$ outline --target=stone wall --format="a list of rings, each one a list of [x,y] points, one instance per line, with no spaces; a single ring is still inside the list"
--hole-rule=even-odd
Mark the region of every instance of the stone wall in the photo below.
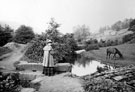
[[[109,92],[107,91],[112,92],[135,92],[135,66],[132,66],[131,64],[131,66],[119,68],[112,70],[107,71],[100,73],[96,73],[89,75],[81,77],[81,78],[85,80],[84,89],[87,91],[95,92],[104,91],[102,92],[106,91]]]

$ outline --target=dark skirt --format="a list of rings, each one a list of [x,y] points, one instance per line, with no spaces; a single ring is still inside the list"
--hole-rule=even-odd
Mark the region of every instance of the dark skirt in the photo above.
[[[45,67],[44,65],[43,70],[43,74],[45,74],[47,76],[53,76],[54,74],[54,67]]]

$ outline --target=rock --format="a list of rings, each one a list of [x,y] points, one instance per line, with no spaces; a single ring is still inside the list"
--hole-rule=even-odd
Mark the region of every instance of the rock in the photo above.
[[[19,72],[20,74],[20,79],[33,80],[39,77],[45,76],[40,72],[38,70],[37,72],[27,71],[23,71]]]
[[[83,50],[79,50],[75,51],[75,53],[80,54],[81,54],[81,53],[86,51],[84,48]]]
[[[17,67],[18,67],[25,70],[31,70],[42,71],[43,69],[42,63],[32,63],[22,62],[18,64]]]
[[[123,79],[125,77],[121,76],[116,76],[112,78],[115,79],[113,80],[119,81]]]
[[[22,88],[21,92],[34,92],[37,91],[33,88]]]
[[[34,84],[41,82],[42,81],[44,77],[39,77],[35,79],[30,82]]]
[[[57,63],[54,68],[55,71],[60,72],[70,72],[72,67],[73,66],[69,63]]]

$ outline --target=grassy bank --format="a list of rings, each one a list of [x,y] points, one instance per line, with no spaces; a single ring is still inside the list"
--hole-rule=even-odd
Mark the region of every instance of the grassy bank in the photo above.
[[[114,47],[118,48],[123,55],[124,57],[124,59],[118,59],[114,61],[114,60],[107,60],[106,57],[106,50],[108,47],[103,47],[98,50],[92,50],[84,53],[84,56],[88,58],[94,58],[98,60],[100,60],[104,63],[114,64],[115,61],[116,66],[117,65],[122,66],[132,65],[131,64],[135,65],[135,44],[121,44],[123,45],[111,46],[110,47]]]

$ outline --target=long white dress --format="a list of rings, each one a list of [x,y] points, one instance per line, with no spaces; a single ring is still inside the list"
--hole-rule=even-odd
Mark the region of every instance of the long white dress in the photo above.
[[[43,49],[44,51],[43,64],[43,66],[48,67],[53,67],[54,66],[54,62],[53,57],[50,53],[50,52],[52,49],[51,44],[47,44]]]

